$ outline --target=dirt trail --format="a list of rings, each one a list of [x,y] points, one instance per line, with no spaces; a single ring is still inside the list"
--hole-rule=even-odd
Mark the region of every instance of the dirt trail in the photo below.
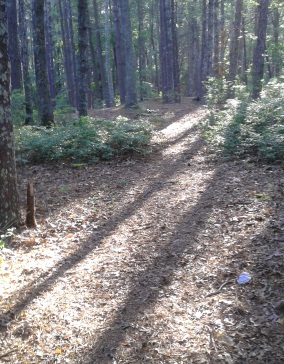
[[[21,230],[14,237],[9,247],[2,252],[0,298],[1,306],[0,325],[1,331],[0,362],[17,363],[114,363],[180,363],[268,363],[279,364],[283,362],[284,352],[283,316],[276,304],[283,299],[284,245],[283,191],[284,179],[282,167],[252,163],[248,160],[225,162],[216,161],[208,151],[197,125],[204,112],[187,98],[182,104],[166,106],[158,102],[144,102],[141,106],[150,117],[159,119],[161,132],[154,139],[153,153],[147,157],[112,161],[76,169],[62,165],[57,167],[39,166],[22,167],[19,171],[22,192],[29,175],[33,174],[37,192],[37,210],[38,230]],[[251,273],[251,282],[239,286],[235,280],[241,272]],[[111,110],[99,111],[97,116],[117,116],[125,111],[117,107]]]

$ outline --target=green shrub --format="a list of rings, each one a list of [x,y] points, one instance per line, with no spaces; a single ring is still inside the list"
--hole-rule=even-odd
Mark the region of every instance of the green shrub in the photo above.
[[[284,88],[282,83],[278,83],[275,81],[269,83],[263,90],[259,99],[255,101],[251,100],[243,93],[241,98],[236,98],[231,100],[227,100],[221,111],[211,105],[209,106],[210,116],[205,125],[205,136],[215,151],[227,157],[245,155],[251,155],[271,161],[280,160],[284,160]]]
[[[25,119],[26,115],[25,106],[25,101],[23,92],[19,90],[15,90],[12,92],[11,99],[11,109],[13,124],[19,126],[24,124]]]
[[[68,159],[75,163],[86,162],[93,162],[99,159],[108,159],[120,155],[128,153],[146,153],[149,149],[149,144],[152,133],[150,126],[146,123],[140,122],[135,123],[121,120],[113,121],[85,117],[80,119],[77,124],[69,124],[66,126],[58,126],[50,128],[28,126],[19,128],[15,130],[15,142],[16,154],[18,161],[23,162],[57,161],[63,159]]]

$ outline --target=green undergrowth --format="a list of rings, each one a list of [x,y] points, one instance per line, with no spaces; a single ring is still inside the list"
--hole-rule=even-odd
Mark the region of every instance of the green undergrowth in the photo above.
[[[227,158],[248,156],[252,156],[270,162],[284,160],[284,85],[275,81],[268,84],[263,90],[259,99],[252,101],[244,90],[236,89],[236,98],[225,100],[222,104],[218,98],[218,102],[212,102],[212,96],[208,105],[209,117],[206,121],[204,134],[209,144],[215,152]]]
[[[73,163],[90,162],[94,162],[113,158],[117,156],[136,153],[145,154],[150,151],[150,142],[152,134],[152,130],[149,124],[142,121],[130,122],[124,118],[118,118],[114,121],[84,117],[77,124],[71,123],[65,126],[57,126],[49,129],[42,127],[28,126],[15,128],[15,144],[16,156],[18,163],[27,163],[52,162],[62,160],[67,160]]]

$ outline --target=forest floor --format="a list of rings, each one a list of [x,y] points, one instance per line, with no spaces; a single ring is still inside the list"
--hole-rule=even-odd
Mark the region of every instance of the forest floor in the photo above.
[[[32,176],[36,187],[37,229],[21,229],[16,232],[11,241],[0,253],[0,362],[17,364],[48,363],[136,364],[140,363],[159,364],[187,363],[278,364],[283,363],[284,353],[284,213],[283,195],[284,179],[283,164],[268,165],[246,158],[234,161],[222,161],[210,154],[198,125],[206,113],[198,104],[187,98],[180,105],[164,105],[158,100],[142,102],[140,106],[160,131],[154,138],[152,152],[146,156],[126,158],[73,168],[67,164],[22,166],[18,168],[19,184],[23,207],[27,180]],[[139,117],[139,109],[127,113],[121,108],[94,111],[97,116],[108,118],[122,114],[132,118]],[[250,273],[251,279],[247,284],[238,284],[237,279],[242,272]]]

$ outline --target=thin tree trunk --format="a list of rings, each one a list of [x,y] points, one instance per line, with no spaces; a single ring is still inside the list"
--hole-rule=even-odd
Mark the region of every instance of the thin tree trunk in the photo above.
[[[202,24],[201,45],[201,49],[200,66],[199,77],[198,94],[198,98],[203,102],[204,102],[205,92],[205,87],[203,83],[205,80],[207,76],[206,51],[207,53],[206,47],[207,49],[207,0],[203,0],[202,3]]]
[[[45,5],[45,33],[46,43],[47,63],[47,67],[48,77],[50,88],[50,95],[52,99],[54,99],[56,95],[55,85],[54,78],[54,73],[53,54],[53,50],[52,29],[51,9],[51,5],[50,0],[46,0]]]
[[[20,50],[19,45],[18,32],[17,11],[16,0],[6,0],[6,6],[8,25],[8,36],[9,40],[8,45],[9,56],[11,65],[11,86],[12,90],[18,89],[22,89],[22,82],[21,63]]]
[[[33,37],[34,55],[35,69],[36,81],[37,97],[38,117],[40,125],[49,126],[53,124],[54,122],[53,112],[48,81],[47,71],[46,56],[45,40],[44,19],[44,0],[33,0]]]
[[[144,98],[144,85],[143,85],[145,81],[145,53],[146,53],[145,49],[145,45],[144,26],[144,7],[143,2],[142,0],[138,0],[138,9],[137,7],[138,15],[138,62],[139,84],[139,94],[141,102]]]
[[[126,96],[126,102],[125,107],[131,107],[137,104],[136,79],[136,71],[134,54],[132,36],[132,32],[130,16],[130,9],[128,0],[119,0],[120,11],[122,32],[124,41],[124,48],[126,57],[125,58],[125,74],[126,80],[125,78]]]
[[[102,95],[100,85],[100,81],[99,77],[98,66],[96,57],[94,44],[93,39],[92,27],[91,26],[89,14],[88,15],[88,34],[89,44],[90,56],[92,64],[92,77],[94,85],[93,86],[93,91],[92,93],[94,96],[96,106],[100,105],[102,101]]]
[[[281,56],[280,49],[281,45],[279,44],[280,28],[280,13],[278,8],[274,8],[272,16],[273,20],[272,22],[273,26],[273,28],[274,48],[272,57],[273,61],[273,72],[274,76],[278,78],[281,74],[281,72],[283,64],[283,59]]]
[[[213,20],[214,39],[213,40],[214,45],[213,48],[213,67],[215,75],[218,75],[219,71],[219,38],[220,32],[219,19],[218,14],[219,16],[219,0],[214,0]]]
[[[181,102],[180,85],[180,74],[179,70],[178,53],[177,29],[176,26],[177,21],[176,18],[176,13],[174,0],[171,0],[171,31],[172,35],[173,51],[172,49],[173,55],[173,80],[174,98],[174,102],[178,103]]]
[[[73,106],[74,107],[76,105],[75,100],[74,85],[71,64],[70,65],[71,60],[70,53],[69,55],[70,49],[70,44],[69,42],[70,38],[68,33],[68,26],[67,19],[66,8],[64,5],[63,1],[59,1],[58,6],[59,4],[60,22],[61,30],[63,45],[64,62],[65,68],[65,73],[67,93],[68,101],[69,105]]]
[[[223,70],[224,68],[225,51],[226,47],[227,37],[225,25],[225,11],[224,0],[220,0],[220,64]]]
[[[196,59],[196,33],[195,35],[196,27],[195,8],[193,4],[189,4],[189,19],[188,23],[189,29],[189,38],[188,65],[188,74],[187,95],[189,96],[193,96],[194,94],[194,83]]]
[[[213,34],[214,28],[213,23],[214,17],[214,0],[209,0],[208,5],[208,25],[207,34],[208,32],[207,39],[207,65],[208,69],[207,72],[208,76],[212,75],[212,66],[213,46]]]
[[[239,52],[239,46],[240,40],[239,40],[241,32],[241,24],[243,5],[243,0],[236,0],[235,11],[235,17],[233,25],[231,40],[230,46],[229,63],[229,69],[227,77],[227,80],[231,83],[231,87],[229,89],[228,93],[228,97],[233,97],[234,95],[233,89],[232,87],[236,77],[237,73],[238,62],[239,56],[238,58]]]
[[[21,53],[23,73],[23,80],[25,99],[25,109],[26,113],[25,120],[25,125],[31,124],[33,121],[33,107],[32,103],[31,84],[29,69],[29,57],[28,50],[29,46],[28,44],[27,29],[27,25],[25,19],[26,15],[26,11],[25,4],[24,0],[19,0],[19,33],[21,48]]]
[[[150,21],[150,41],[153,55],[154,61],[154,77],[153,82],[158,93],[159,95],[160,89],[160,84],[159,69],[159,65],[157,53],[157,47],[155,42],[154,29],[154,22],[153,20],[155,16],[155,11],[154,7],[155,3],[153,0],[151,8]]]
[[[70,0],[65,0],[65,5],[66,9],[68,29],[69,39],[69,49],[70,65],[71,71],[74,87],[74,92],[75,106],[77,107],[78,103],[78,99],[77,74],[76,60],[74,36],[73,23],[72,9],[70,4]]]
[[[107,84],[106,79],[105,66],[102,48],[100,25],[98,9],[97,0],[93,0],[94,15],[94,19],[95,31],[96,39],[97,55],[99,64],[101,80],[103,97],[105,101],[108,99],[108,95]]]
[[[119,13],[119,9],[118,2],[117,0],[113,0],[113,8],[112,6],[113,14],[114,25],[115,43],[115,50],[117,70],[118,87],[119,91],[121,105],[125,103],[126,92],[125,87],[125,57],[121,32],[121,27]]]
[[[79,117],[87,116],[88,112],[87,107],[87,82],[88,60],[88,43],[87,20],[88,4],[87,0],[78,0],[78,56],[79,74],[79,78],[78,83],[79,81],[78,96],[79,96],[78,109]]]
[[[107,107],[111,107],[114,106],[114,97],[113,80],[112,75],[110,48],[110,36],[109,15],[109,7],[108,0],[104,0],[104,20],[105,42],[105,69],[106,73],[107,95],[107,99],[105,100],[106,104]]]
[[[242,20],[242,44],[243,48],[242,57],[242,69],[241,76],[243,81],[247,86],[247,50],[246,39],[245,22],[245,18],[243,15]]]
[[[255,99],[259,97],[262,87],[262,81],[264,73],[264,55],[266,47],[266,32],[267,28],[268,14],[269,0],[259,0],[257,22],[258,20],[257,31],[257,38],[254,50],[253,57],[253,61],[251,73],[252,77],[252,98]]]

